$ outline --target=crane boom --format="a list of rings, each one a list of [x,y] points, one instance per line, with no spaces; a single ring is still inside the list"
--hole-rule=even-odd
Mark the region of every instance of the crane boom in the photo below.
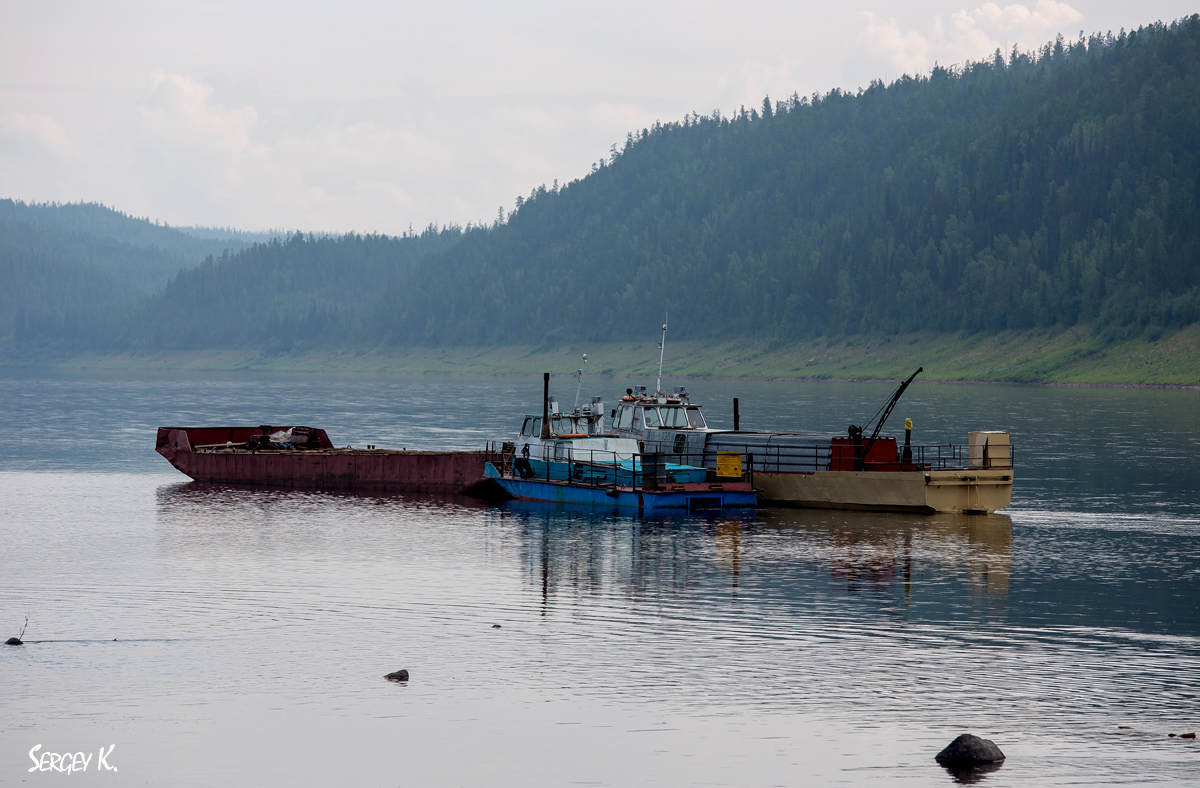
[[[896,404],[907,388],[913,381],[917,375],[923,372],[923,367],[919,367],[913,374],[901,383],[883,409],[882,414],[862,454],[864,458],[868,456],[871,449],[878,438],[885,424]]]

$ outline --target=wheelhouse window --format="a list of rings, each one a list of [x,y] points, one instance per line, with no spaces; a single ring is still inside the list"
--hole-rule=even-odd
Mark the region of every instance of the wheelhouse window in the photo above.
[[[683,408],[679,407],[666,407],[661,409],[662,420],[663,422],[662,426],[668,428],[684,428],[688,427],[687,417]]]
[[[705,428],[706,426],[703,416],[699,408],[687,408],[686,411],[689,425],[694,428]]]
[[[532,424],[534,420],[530,417],[526,417],[522,426],[520,434],[524,437],[531,437],[533,433]]]
[[[659,414],[658,409],[653,407],[648,407],[644,409],[644,418],[646,427],[655,428],[661,426],[661,420]]]
[[[632,407],[621,406],[618,414],[619,420],[619,429],[628,429],[632,426],[634,411]]]
[[[541,437],[542,420],[540,417],[532,419],[531,424],[531,436],[536,437]]]

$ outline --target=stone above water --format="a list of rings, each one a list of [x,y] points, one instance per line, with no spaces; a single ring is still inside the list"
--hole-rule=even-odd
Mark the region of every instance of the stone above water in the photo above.
[[[951,766],[969,766],[999,763],[1005,761],[1005,755],[994,742],[971,734],[962,734],[954,740],[935,756],[935,760],[942,765]]]

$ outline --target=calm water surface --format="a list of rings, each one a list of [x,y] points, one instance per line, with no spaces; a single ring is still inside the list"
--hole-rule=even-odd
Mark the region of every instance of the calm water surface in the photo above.
[[[893,416],[914,418],[919,442],[962,442],[969,428],[1012,430],[1018,473],[1012,508],[993,517],[911,516],[769,510],[744,518],[647,519],[430,496],[374,496],[221,488],[190,484],[151,450],[157,425],[303,423],[325,427],[337,444],[469,448],[509,435],[540,398],[540,379],[498,377],[278,375],[67,375],[0,373],[0,636],[16,635],[28,614],[25,647],[0,647],[0,784],[506,786],[613,785],[951,785],[956,781],[931,756],[963,730],[994,739],[1010,757],[999,771],[971,777],[986,785],[1200,785],[1200,745],[1166,736],[1200,729],[1200,484],[1200,396],[1197,392],[915,385]],[[693,381],[688,384],[716,426],[729,425],[734,395],[749,428],[835,430],[866,419],[891,390],[890,385]],[[49,752],[93,752],[90,771],[70,775],[27,773],[35,744]],[[595,379],[584,390],[612,400],[631,381]],[[112,744],[114,772],[96,773],[95,750]],[[387,683],[381,675],[403,667],[413,675],[407,686]],[[574,380],[555,379],[560,400],[574,399]]]

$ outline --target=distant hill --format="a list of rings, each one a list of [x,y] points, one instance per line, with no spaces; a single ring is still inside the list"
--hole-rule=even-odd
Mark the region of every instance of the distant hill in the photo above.
[[[168,255],[178,258],[186,264],[196,264],[208,256],[218,256],[225,250],[237,251],[267,237],[234,237],[226,231],[215,231],[198,228],[179,229],[130,216],[114,209],[95,203],[60,203],[30,204],[10,199],[0,199],[0,220],[58,229],[88,237],[104,238],[146,249],[156,249]]]
[[[109,237],[88,235],[53,225],[18,222],[0,219],[0,260],[17,250],[35,253],[103,273],[141,293],[148,294],[160,289],[174,276],[182,270],[199,262],[166,252],[156,246],[145,247],[119,241]]]
[[[162,288],[180,272],[214,256],[246,248],[251,241],[227,235],[200,237],[143,219],[137,219],[99,204],[32,204],[0,198],[0,312],[0,346],[65,350],[109,345],[127,332],[132,307]]]
[[[298,233],[206,262],[175,277],[164,290],[132,313],[126,328],[114,341],[117,347],[149,350],[258,347],[274,353],[315,346],[350,346],[361,333],[363,318],[377,302],[380,293],[402,288],[421,261],[458,243],[462,234],[456,227],[440,231],[429,228],[421,235],[401,238],[351,234],[338,237],[306,236]]]
[[[255,231],[246,231],[235,228],[228,228],[197,226],[181,226],[176,229],[187,235],[197,238],[227,242],[233,242],[235,249],[237,244],[266,243],[275,239],[283,239],[292,234],[283,230]]]
[[[138,293],[132,286],[89,266],[28,250],[0,249],[0,344],[27,350],[48,350],[104,348],[120,322],[127,318],[123,311],[137,303]]]

